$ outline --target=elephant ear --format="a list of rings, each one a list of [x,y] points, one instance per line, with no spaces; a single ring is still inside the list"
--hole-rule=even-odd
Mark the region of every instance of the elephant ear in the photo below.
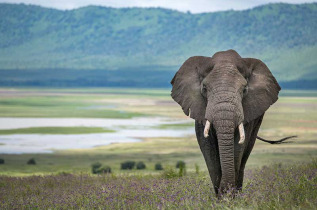
[[[268,68],[261,60],[250,58],[245,58],[244,60],[248,66],[250,74],[248,78],[248,88],[247,93],[244,97],[242,104],[243,104],[244,114],[244,118],[247,123],[257,118],[263,114],[272,104],[276,102],[278,98],[278,94],[281,89],[277,81]]]
[[[182,107],[184,113],[192,118],[201,122],[205,121],[205,111],[207,103],[206,99],[201,95],[201,82],[208,72],[210,72],[212,68],[212,63],[210,57],[198,56],[193,56],[186,60],[177,72],[171,82],[172,86],[173,86],[171,94],[172,98]]]

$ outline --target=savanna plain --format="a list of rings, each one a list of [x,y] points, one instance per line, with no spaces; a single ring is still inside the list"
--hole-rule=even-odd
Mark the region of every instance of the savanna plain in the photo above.
[[[81,89],[17,89],[1,88],[0,93],[0,124],[6,124],[6,118],[46,118],[55,119],[76,118],[121,119],[131,119],[137,124],[139,118],[167,118],[168,123],[158,125],[154,128],[163,132],[168,129],[173,130],[192,129],[192,134],[181,137],[140,137],[138,142],[118,143],[75,149],[56,149],[50,153],[0,154],[0,159],[4,159],[4,164],[0,164],[0,209],[213,209],[316,209],[317,201],[317,91],[282,91],[279,100],[265,114],[259,135],[267,139],[278,139],[286,136],[297,135],[298,137],[284,144],[273,145],[257,141],[246,166],[244,189],[233,198],[230,193],[220,200],[215,197],[210,179],[194,133],[194,121],[185,116],[180,107],[169,97],[170,89],[103,89],[99,88]],[[71,126],[43,126],[0,130],[0,139],[12,135],[21,135],[38,134],[42,135],[112,133],[118,132],[118,128],[90,127]],[[121,163],[126,161],[144,162],[146,169],[121,170]],[[96,161],[111,168],[111,173],[92,174],[92,166]],[[175,167],[177,161],[184,161],[186,165],[180,169]],[[163,170],[154,170],[157,163],[162,165]],[[37,164],[26,164],[32,157]],[[119,128],[124,130],[125,126]],[[5,146],[3,142],[0,146]]]

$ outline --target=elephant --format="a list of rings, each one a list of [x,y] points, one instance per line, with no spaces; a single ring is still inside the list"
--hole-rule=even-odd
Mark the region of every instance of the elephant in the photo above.
[[[191,118],[195,120],[195,130],[198,143],[206,163],[209,174],[217,196],[225,194],[232,189],[236,192],[242,189],[245,165],[252,150],[265,112],[278,98],[278,94],[281,89],[278,83],[267,66],[260,60],[253,58],[243,58],[234,50],[216,52],[212,57],[194,56],[187,59],[178,70],[171,82],[172,86],[171,97],[181,106],[184,113]],[[270,143],[279,143],[289,138],[287,137],[277,142],[271,141],[266,141]]]

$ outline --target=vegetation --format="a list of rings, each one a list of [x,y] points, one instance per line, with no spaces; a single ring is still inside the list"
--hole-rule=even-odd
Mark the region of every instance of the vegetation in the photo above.
[[[31,127],[31,128],[11,129],[4,130],[0,130],[0,135],[4,135],[21,134],[77,134],[96,133],[100,133],[115,132],[112,130],[108,130],[103,128],[97,127]]]
[[[34,158],[32,158],[28,160],[27,163],[29,165],[36,165],[36,162]]]
[[[185,13],[159,8],[128,8],[120,9],[92,6],[71,10],[64,11],[21,4],[0,4],[0,13],[2,18],[0,24],[0,61],[1,71],[0,86],[32,86],[77,87],[81,86],[152,87],[167,87],[172,75],[187,58],[194,55],[200,55],[209,56],[220,50],[235,49],[244,57],[255,57],[265,61],[279,81],[291,81],[282,85],[286,87],[297,88],[316,88],[316,76],[315,71],[317,64],[315,57],[317,52],[316,19],[317,3],[296,5],[290,4],[270,4],[243,11],[228,11],[198,14]]]
[[[115,144],[84,149],[59,150],[51,154],[1,154],[1,159],[5,160],[5,164],[0,164],[0,209],[180,209],[314,209],[317,201],[316,187],[317,183],[317,152],[316,148],[317,106],[316,91],[284,91],[278,102],[271,107],[265,115],[259,135],[269,139],[275,139],[288,135],[298,135],[299,137],[289,144],[272,145],[257,141],[246,166],[244,188],[233,200],[229,195],[220,200],[215,197],[205,163],[194,134],[184,137],[144,138],[142,142]],[[0,109],[6,108],[8,113],[29,113],[29,117],[39,116],[52,110],[57,114],[68,108],[84,110],[86,116],[93,116],[91,110],[112,110],[125,113],[134,113],[138,116],[152,115],[172,118],[176,120],[184,120],[184,115],[180,107],[170,100],[169,90],[103,89],[22,89],[0,89]],[[192,120],[170,125],[173,129],[188,128]],[[134,163],[133,170],[121,170],[121,164],[126,160]],[[186,163],[186,168],[175,170],[175,163],[180,160]],[[136,170],[135,163],[142,162],[147,166],[142,170]],[[29,165],[25,162],[31,159],[36,160],[36,165]],[[92,175],[93,169],[102,175]]]
[[[162,177],[166,179],[176,178],[177,177],[181,177],[179,173],[177,173],[177,172],[173,167],[169,166],[167,166],[162,173]]]
[[[95,174],[102,174],[111,173],[112,171],[111,172],[111,167],[107,166],[102,166],[102,164],[98,162],[95,163],[91,165],[92,169],[92,173]]]
[[[146,167],[145,163],[142,161],[138,162],[136,165],[136,169],[139,170],[145,169]]]
[[[215,197],[207,172],[201,175],[191,174],[181,177],[169,178],[167,179],[161,176],[146,175],[140,176],[94,176],[83,174],[79,175],[65,174],[45,176],[16,177],[0,176],[0,195],[1,199],[0,206],[1,209],[97,209],[177,209],[181,208],[184,209],[316,209],[317,194],[316,190],[317,180],[317,163],[315,159],[311,162],[298,164],[292,166],[278,165],[274,165],[260,169],[248,170],[245,174],[245,183],[244,188],[233,200],[229,195],[220,200]]]
[[[111,173],[111,167],[107,166],[102,166],[97,172],[98,174],[102,174]]]
[[[143,116],[141,114],[118,109],[116,104],[110,104],[94,101],[102,101],[103,94],[91,94],[89,93],[85,96],[76,94],[67,96],[63,95],[62,91],[49,97],[50,93],[43,93],[48,95],[43,97],[34,95],[33,96],[8,98],[4,97],[0,98],[0,117],[41,117],[64,118],[66,117],[71,118],[128,118]],[[79,128],[75,128],[69,127],[69,131],[65,130],[65,128],[57,127],[59,128],[37,128],[6,130],[8,131],[2,130],[3,134],[26,133],[33,133],[35,132],[42,133],[46,132],[51,133],[68,133],[66,132],[80,133]],[[83,128],[83,132],[89,133],[90,132],[111,132],[111,130],[102,130],[102,128]],[[120,96],[113,96],[112,94],[111,99],[120,98]],[[11,94],[13,92],[9,91],[7,93]],[[24,94],[28,95],[28,91]],[[32,90],[29,91],[32,95]]]
[[[199,166],[198,164],[195,164],[195,173],[198,174],[200,173]]]
[[[178,172],[179,177],[181,177],[185,175],[186,175],[186,165],[180,165],[179,170],[179,174]]]
[[[185,167],[186,165],[187,164],[183,161],[177,161],[176,165],[176,169],[177,168]]]
[[[135,167],[136,162],[135,164],[135,161],[126,161],[122,163],[121,164],[121,169],[124,170],[128,170],[126,169],[131,170]]]
[[[156,169],[154,170],[163,170],[163,167],[161,163],[156,163],[154,168]]]
[[[0,159],[0,164],[5,164],[5,160],[1,158]]]
[[[170,81],[173,77],[177,67],[167,68],[155,66],[146,66],[148,67],[126,68],[121,68],[116,70],[98,69],[85,70],[79,69],[67,69],[63,68],[55,69],[9,69],[0,69],[0,75],[6,75],[0,78],[0,86],[17,86],[24,87],[28,86],[39,87],[136,87],[140,88],[149,87],[155,87],[157,88],[170,86]],[[142,78],[138,76],[142,74]]]
[[[97,163],[94,163],[91,165],[92,169],[92,173],[94,174],[98,174],[97,173],[99,169],[102,165],[100,162],[95,162]]]
[[[199,174],[204,173],[207,169],[195,136],[193,121],[184,116],[180,107],[172,101],[169,95],[171,90],[163,89],[110,89],[90,88],[83,89],[0,89],[0,110],[0,114],[9,117],[22,116],[26,117],[45,116],[52,112],[56,115],[67,117],[73,117],[70,111],[66,112],[63,110],[79,110],[78,117],[88,116],[93,117],[108,117],[104,115],[95,115],[95,110],[108,112],[113,111],[120,113],[117,117],[126,117],[133,113],[137,116],[147,116],[152,115],[172,118],[178,120],[189,119],[183,124],[171,125],[171,129],[187,128],[192,130],[192,135],[181,137],[143,138],[141,142],[131,143],[113,144],[89,148],[55,151],[51,154],[1,154],[1,158],[5,160],[5,164],[0,164],[0,175],[21,176],[36,174],[41,175],[64,173],[91,173],[91,163],[100,162],[104,165],[111,167],[112,173],[133,174],[137,173],[146,174],[158,174],[161,170],[155,170],[157,162],[165,169],[169,165],[175,167],[176,162],[180,160],[186,162],[186,173],[196,173],[196,165],[199,169]],[[291,135],[298,135],[299,137],[288,144],[272,145],[257,141],[249,159],[246,168],[254,168],[268,166],[274,163],[292,164],[296,162],[305,162],[313,157],[317,157],[316,141],[317,113],[316,91],[286,91],[282,90],[280,99],[266,112],[259,135],[272,140]],[[143,170],[121,170],[121,163],[127,160],[136,162],[143,161],[147,168]],[[28,159],[35,158],[37,164],[32,166],[25,164]],[[160,129],[168,129],[168,124]]]

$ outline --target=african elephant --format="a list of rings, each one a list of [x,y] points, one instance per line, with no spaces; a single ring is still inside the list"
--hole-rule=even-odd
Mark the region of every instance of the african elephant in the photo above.
[[[185,114],[195,119],[195,127],[196,135],[200,148],[205,160],[216,194],[221,194],[225,193],[230,189],[238,190],[242,188],[245,165],[253,147],[263,118],[264,113],[271,105],[277,101],[279,92],[281,88],[267,66],[260,60],[252,58],[243,58],[234,50],[216,52],[212,57],[195,56],[187,59],[177,72],[171,82],[173,87],[171,94],[172,98],[181,106]]]

